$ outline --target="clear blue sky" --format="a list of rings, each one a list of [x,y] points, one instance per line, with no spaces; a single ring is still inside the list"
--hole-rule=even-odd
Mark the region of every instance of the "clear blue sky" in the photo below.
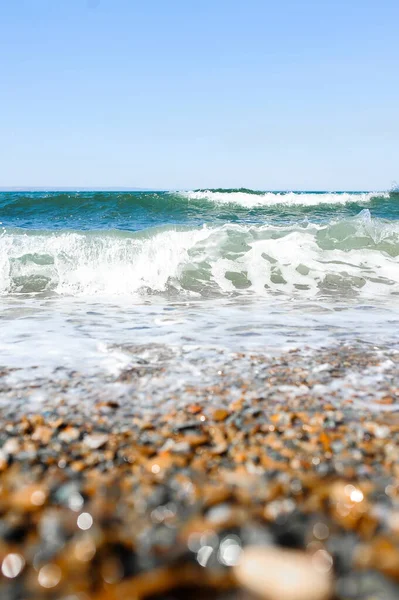
[[[128,186],[161,188],[240,187],[270,189],[383,189],[399,178],[399,0],[279,0],[0,0],[0,186]]]

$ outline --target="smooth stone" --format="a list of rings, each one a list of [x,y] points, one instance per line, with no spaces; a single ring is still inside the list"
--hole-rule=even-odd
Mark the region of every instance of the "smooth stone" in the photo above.
[[[243,550],[234,571],[238,583],[249,591],[266,600],[327,600],[332,597],[333,586],[330,566],[301,551],[288,550],[275,547],[265,547],[249,546]]]
[[[106,434],[90,434],[92,435],[87,435],[84,437],[84,441],[85,445],[94,450],[102,448],[108,442],[109,438],[110,437]]]

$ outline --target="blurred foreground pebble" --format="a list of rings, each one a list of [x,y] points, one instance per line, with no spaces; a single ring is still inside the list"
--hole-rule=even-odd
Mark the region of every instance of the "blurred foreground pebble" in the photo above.
[[[332,596],[333,588],[331,573],[332,563],[327,556],[318,555],[309,556],[302,552],[252,546],[247,548],[243,551],[235,568],[235,575],[239,584],[266,600],[327,600]]]

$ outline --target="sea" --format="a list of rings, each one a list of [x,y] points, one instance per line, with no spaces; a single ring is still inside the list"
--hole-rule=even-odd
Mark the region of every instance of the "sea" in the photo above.
[[[0,367],[13,370],[15,381],[62,377],[77,371],[93,378],[100,375],[117,376],[122,370],[141,361],[158,363],[168,356],[169,377],[184,382],[207,378],[208,367],[240,354],[273,353],[356,344],[372,348],[389,347],[398,349],[399,317],[399,192],[277,192],[242,189],[214,189],[185,191],[75,191],[0,192]]]

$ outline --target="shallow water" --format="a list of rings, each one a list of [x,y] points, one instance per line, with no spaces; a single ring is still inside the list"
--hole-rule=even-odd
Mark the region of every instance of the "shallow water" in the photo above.
[[[367,345],[395,346],[399,329],[399,194],[354,194],[308,193],[304,194],[214,190],[180,193],[152,193],[0,194],[0,328],[0,365],[22,368],[18,376],[28,376],[34,366],[35,377],[54,372],[59,367],[90,373],[117,372],[131,363],[133,355],[122,348],[127,344],[145,345],[162,344],[172,348],[177,360],[168,367],[182,373],[200,357],[203,364],[212,363],[215,351],[280,353],[291,348],[317,347],[355,342]]]

